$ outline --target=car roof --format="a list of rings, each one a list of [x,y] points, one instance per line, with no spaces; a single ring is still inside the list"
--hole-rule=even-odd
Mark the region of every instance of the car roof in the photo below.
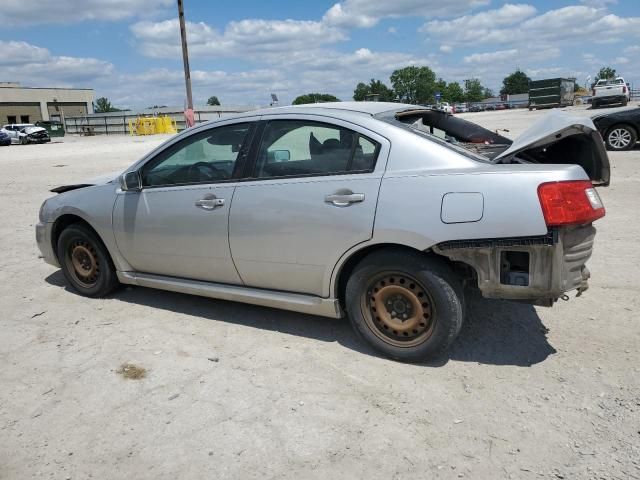
[[[295,113],[299,114],[312,113],[329,113],[331,110],[334,114],[338,111],[345,111],[358,113],[369,116],[373,116],[384,112],[402,109],[416,108],[416,105],[387,102],[360,102],[350,101],[348,102],[333,102],[309,104],[265,108],[248,112],[245,114],[256,115],[278,114]]]

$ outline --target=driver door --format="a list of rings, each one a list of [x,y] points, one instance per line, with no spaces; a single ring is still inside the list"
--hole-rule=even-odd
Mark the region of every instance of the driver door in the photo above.
[[[231,258],[228,237],[228,216],[237,176],[241,172],[252,131],[252,123],[246,122],[223,125],[198,132],[170,146],[148,161],[138,170],[142,187],[140,191],[126,191],[118,194],[113,213],[113,226],[117,244],[121,253],[135,271],[198,280],[234,284],[242,284]]]

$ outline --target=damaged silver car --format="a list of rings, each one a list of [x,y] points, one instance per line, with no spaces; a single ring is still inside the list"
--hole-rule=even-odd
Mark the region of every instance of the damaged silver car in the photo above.
[[[595,233],[592,223],[606,214],[594,185],[609,185],[609,164],[604,145],[591,120],[553,112],[514,141],[449,114],[393,103],[348,102],[265,109],[203,124],[175,136],[123,172],[105,179],[67,185],[53,190],[59,193],[42,204],[35,236],[45,261],[61,268],[70,286],[89,298],[107,295],[120,284],[138,285],[331,317],[348,316],[356,332],[382,354],[405,361],[419,361],[445,350],[459,333],[464,317],[464,287],[477,287],[484,296],[550,306],[569,291],[585,292],[589,275],[586,264],[591,254]]]

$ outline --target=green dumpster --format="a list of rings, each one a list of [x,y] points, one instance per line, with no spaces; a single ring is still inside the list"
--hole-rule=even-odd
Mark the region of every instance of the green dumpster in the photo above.
[[[64,126],[61,122],[57,121],[36,121],[35,125],[46,129],[50,137],[64,137],[65,133]]]

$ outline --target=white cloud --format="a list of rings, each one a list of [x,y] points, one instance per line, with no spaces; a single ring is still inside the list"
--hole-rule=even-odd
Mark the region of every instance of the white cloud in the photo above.
[[[640,17],[621,17],[614,14],[607,14],[600,9],[584,6],[570,6],[548,11],[536,16],[531,16],[533,7],[526,5],[506,5],[492,12],[484,12],[451,20],[439,20],[427,22],[421,30],[436,39],[440,39],[450,45],[488,44],[517,45],[565,45],[576,44],[586,40],[593,42],[616,42],[623,38],[640,37]],[[494,21],[493,16],[503,19]]]
[[[630,61],[627,57],[621,56],[614,58],[613,63],[616,65],[621,65],[628,64]]]
[[[559,48],[546,48],[538,50],[524,49],[515,49],[501,50],[483,53],[476,53],[463,57],[463,62],[469,64],[492,64],[495,66],[500,65],[511,64],[516,67],[522,63],[530,63],[542,61],[547,61],[559,57],[561,53]]]
[[[50,54],[48,50],[25,42],[17,41],[0,41],[0,66],[9,66],[20,65],[35,62],[41,62],[49,60]]]
[[[347,38],[343,31],[316,21],[248,19],[236,22],[230,22],[222,33],[203,22],[195,23],[187,22],[187,35],[190,57],[246,57],[260,53],[308,49],[310,45],[319,45],[338,42]],[[133,24],[130,28],[138,43],[139,50],[146,56],[157,58],[180,58],[181,52],[178,19],[159,22],[143,21]]]
[[[453,16],[463,14],[477,7],[489,4],[491,0],[450,0],[446,2],[439,0],[345,0],[334,5],[323,15],[323,21],[328,24],[341,27],[369,28],[375,25],[383,18],[391,17],[392,18],[414,16],[429,18],[440,16]]]
[[[144,1],[132,0],[38,0],[36,7],[34,0],[4,0],[0,9],[0,23],[7,25],[25,25],[55,23],[71,24],[88,20],[99,21],[115,21],[137,16],[147,16],[157,13],[166,11],[170,6],[177,10],[174,0],[148,0]]]
[[[113,73],[114,68],[111,63],[93,58],[62,56],[52,56],[47,49],[24,42],[6,42],[0,41],[0,65],[4,79],[14,80],[30,86],[56,86],[60,87],[71,86],[86,87],[96,80]]]

